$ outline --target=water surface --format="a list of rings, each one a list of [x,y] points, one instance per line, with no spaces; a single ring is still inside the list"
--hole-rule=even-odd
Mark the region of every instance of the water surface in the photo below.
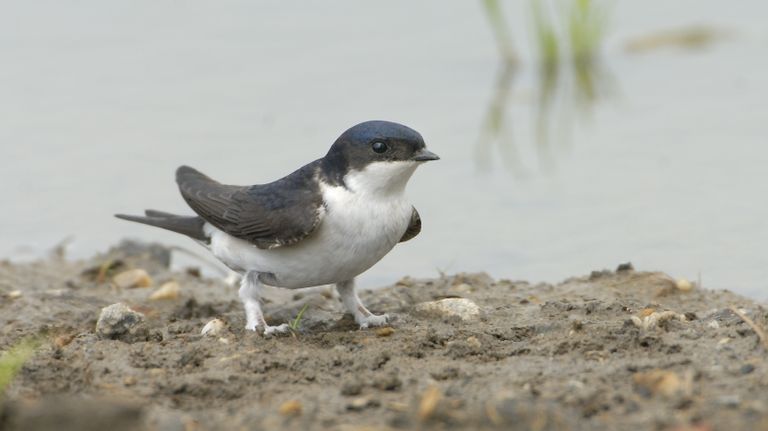
[[[768,88],[768,34],[764,22],[768,6],[755,0],[727,5],[717,1],[614,2],[604,51],[600,98],[588,106],[575,107],[567,90],[559,90],[546,121],[546,145],[542,147],[539,81],[531,47],[528,2],[505,2],[504,12],[523,65],[511,80],[500,80],[501,66],[493,36],[480,2],[389,2],[375,5],[345,0],[301,5],[287,2],[144,2],[13,2],[0,15],[0,191],[2,196],[0,256],[21,260],[40,255],[63,238],[72,235],[71,255],[86,256],[127,236],[196,248],[191,241],[170,233],[113,219],[111,214],[152,208],[188,212],[173,183],[173,172],[179,164],[191,165],[224,182],[243,184],[269,182],[322,155],[344,129],[367,118],[399,121],[418,129],[442,160],[419,168],[409,187],[409,195],[425,221],[421,236],[398,247],[360,280],[365,287],[389,283],[405,275],[433,276],[439,271],[487,271],[497,277],[549,282],[631,260],[639,269],[657,269],[763,299],[768,298],[766,167],[768,158],[765,98]],[[634,55],[623,48],[630,38],[696,23],[726,30],[727,36],[695,51],[671,47]],[[483,127],[488,109],[501,90],[506,134],[488,139]]]

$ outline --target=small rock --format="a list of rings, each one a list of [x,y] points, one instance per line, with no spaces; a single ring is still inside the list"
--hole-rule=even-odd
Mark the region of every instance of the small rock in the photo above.
[[[658,369],[645,372],[638,372],[633,375],[633,382],[637,388],[650,395],[660,395],[664,397],[669,398],[685,394],[690,392],[690,388],[692,375],[681,378],[676,372]]]
[[[149,298],[152,300],[171,300],[178,299],[180,292],[180,288],[179,284],[175,281],[170,281],[165,283],[158,289],[151,294]]]
[[[706,325],[710,328],[715,329],[719,329],[720,327],[720,326],[717,320],[712,320]]]
[[[126,289],[140,287],[150,287],[152,283],[152,280],[148,274],[144,269],[132,269],[119,273],[113,277],[113,283],[119,288]]]
[[[96,327],[96,332],[101,338],[112,339],[118,339],[128,342],[137,341],[147,336],[147,330],[143,327],[144,315],[133,310],[123,303],[116,303],[103,308],[98,319]]]
[[[472,286],[466,283],[460,283],[452,288],[455,292],[462,293],[469,293],[473,291],[474,289]]]
[[[58,336],[54,339],[54,343],[57,347],[62,348],[66,346],[71,343],[74,339],[76,335],[77,334],[63,334]]]
[[[481,342],[474,336],[469,336],[466,341],[467,343],[471,348],[478,349],[481,347]]]
[[[136,377],[132,376],[126,376],[123,380],[123,384],[126,386],[132,386],[136,384],[138,382],[137,381]]]
[[[358,397],[352,400],[347,405],[347,410],[354,411],[360,411],[368,407],[378,406],[380,403],[376,400],[369,397]]]
[[[641,317],[635,316],[631,316],[630,319],[634,325],[645,330],[649,330],[658,327],[664,327],[668,322],[673,321],[687,322],[686,315],[670,311],[657,312],[650,308],[645,308],[640,313]]]
[[[634,268],[631,262],[625,262],[627,263],[623,263],[619,264],[616,270],[617,273],[622,272],[630,272],[634,270]]]
[[[402,386],[402,382],[397,375],[393,374],[392,374],[378,378],[374,381],[374,386],[380,390],[389,391],[395,391],[399,390]]]
[[[378,328],[376,331],[376,335],[380,337],[387,337],[391,335],[395,332],[393,328],[389,327],[381,327],[383,328]]]
[[[435,412],[443,396],[441,390],[436,386],[432,386],[426,390],[422,396],[419,404],[418,413],[419,420],[425,421],[431,418]]]
[[[226,323],[220,319],[216,318],[206,323],[202,329],[201,334],[205,336],[216,336],[220,335],[224,331],[226,327]]]
[[[476,303],[466,298],[445,298],[445,299],[417,304],[414,308],[415,312],[428,315],[447,317],[455,316],[460,318],[465,321],[478,317],[480,313],[480,309]]]
[[[731,394],[727,395],[723,395],[719,396],[716,400],[717,403],[723,406],[731,408],[735,408],[739,406],[741,402],[739,395],[735,394]]]
[[[692,290],[693,288],[693,284],[687,280],[682,278],[681,278],[677,280],[676,279],[675,285],[677,289],[683,292],[688,292]]]
[[[10,299],[17,299],[21,297],[22,295],[22,291],[20,290],[13,290],[7,293],[7,297]]]
[[[755,369],[755,366],[751,364],[745,364],[741,366],[739,372],[744,375],[752,373]]]
[[[288,416],[297,416],[301,415],[302,411],[302,404],[297,400],[290,400],[285,402],[279,407],[279,411],[281,415]]]
[[[362,393],[363,386],[361,383],[354,381],[349,381],[351,382],[346,382],[342,385],[341,390],[341,394],[345,396],[356,396]]]

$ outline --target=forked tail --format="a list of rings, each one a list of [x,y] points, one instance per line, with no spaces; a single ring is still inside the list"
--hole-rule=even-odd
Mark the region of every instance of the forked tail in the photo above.
[[[208,243],[210,239],[205,233],[203,227],[205,222],[201,217],[195,216],[182,216],[160,211],[152,210],[145,210],[145,216],[138,216],[119,214],[114,216],[121,219],[140,223],[161,228],[182,234],[190,237],[201,242]]]

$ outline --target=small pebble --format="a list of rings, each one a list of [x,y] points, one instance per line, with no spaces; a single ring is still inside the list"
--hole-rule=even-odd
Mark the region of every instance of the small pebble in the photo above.
[[[160,288],[155,291],[150,295],[149,299],[154,300],[169,300],[178,299],[180,292],[180,288],[179,284],[175,281],[170,281],[163,284]]]
[[[71,343],[74,339],[76,334],[63,334],[58,336],[54,339],[54,343],[57,347],[61,348],[66,346]]]
[[[715,329],[719,329],[720,327],[719,323],[715,320],[712,320],[706,325],[710,328]]]
[[[302,411],[302,404],[297,400],[290,400],[285,402],[279,407],[279,411],[281,415],[288,416],[297,416],[301,415]]]
[[[466,298],[445,298],[445,299],[417,304],[413,309],[418,313],[448,317],[456,316],[465,321],[478,317],[480,313],[480,309],[476,303]]]
[[[716,401],[717,403],[726,407],[733,408],[738,407],[741,401],[739,395],[735,394],[731,394],[729,395],[723,395],[718,397]]]
[[[462,283],[453,287],[452,289],[457,292],[462,293],[469,293],[473,291],[474,290],[472,286],[466,283]]]
[[[224,330],[226,326],[225,322],[220,319],[216,318],[217,319],[213,319],[205,324],[200,333],[205,336],[217,336],[221,334]]]
[[[345,396],[356,396],[362,394],[363,385],[358,382],[345,382],[341,388],[341,394]]]
[[[675,285],[677,289],[683,292],[687,292],[692,290],[693,288],[693,284],[687,280],[682,278],[676,280]]]
[[[426,421],[432,417],[436,410],[442,397],[442,393],[437,386],[432,386],[426,390],[422,396],[419,404],[418,413],[419,420]]]
[[[481,342],[474,336],[469,336],[466,341],[469,346],[476,349],[481,347]]]
[[[636,386],[652,395],[660,395],[669,398],[679,395],[687,391],[687,384],[676,372],[658,369],[645,372],[639,372],[634,374],[632,378],[633,382]]]
[[[376,331],[376,335],[380,337],[387,337],[391,335],[395,332],[393,328],[389,327],[381,327],[383,328],[378,328]]]
[[[379,405],[379,402],[371,398],[367,397],[358,397],[351,400],[347,406],[347,410],[354,411],[360,411],[370,406],[374,406]]]
[[[148,273],[143,269],[134,269],[130,270],[124,271],[113,277],[113,283],[119,288],[124,289],[140,287],[150,287],[152,283],[152,280]]]
[[[123,379],[123,384],[126,386],[132,386],[136,384],[137,383],[137,379],[133,376],[128,376]]]
[[[755,370],[755,366],[751,364],[743,364],[740,369],[740,373],[746,375],[744,374],[749,374],[753,372]]]
[[[11,299],[17,299],[21,297],[22,295],[22,291],[20,290],[13,290],[9,292],[8,291],[7,297]]]

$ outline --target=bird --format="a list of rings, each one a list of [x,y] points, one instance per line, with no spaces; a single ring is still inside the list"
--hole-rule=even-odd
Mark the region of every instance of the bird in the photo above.
[[[407,126],[390,121],[374,120],[354,125],[339,136],[324,156],[273,182],[249,186],[225,185],[188,166],[178,167],[175,177],[181,196],[196,215],[179,215],[157,210],[146,210],[144,216],[114,214],[117,218],[161,228],[188,236],[205,247],[222,263],[242,276],[238,294],[245,310],[246,330],[259,331],[265,336],[288,332],[291,328],[285,323],[273,326],[267,325],[260,304],[264,285],[292,289],[334,284],[342,303],[361,329],[386,325],[390,319],[387,314],[377,315],[368,310],[356,294],[355,278],[373,266],[401,242],[409,241],[421,232],[422,222],[418,211],[406,199],[405,188],[416,168],[426,162],[441,159],[427,148],[421,134]]]

